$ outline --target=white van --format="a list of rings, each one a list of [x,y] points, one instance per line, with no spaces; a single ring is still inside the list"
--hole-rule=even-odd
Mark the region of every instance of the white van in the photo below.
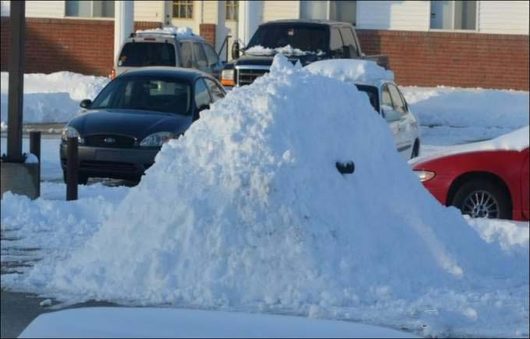
[[[189,68],[194,68],[213,75],[214,77],[219,78],[223,65],[213,47],[209,44],[201,37],[192,33],[191,29],[187,28],[165,27],[166,28],[139,31],[132,33],[123,45],[116,61],[115,66],[111,75],[112,78],[130,69],[135,68],[149,66],[171,66]]]

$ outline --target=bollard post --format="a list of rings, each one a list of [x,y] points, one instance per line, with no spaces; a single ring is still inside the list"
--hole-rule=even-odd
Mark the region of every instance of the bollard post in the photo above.
[[[66,190],[67,188],[66,197],[67,201],[73,200],[77,200],[78,196],[78,171],[79,167],[78,154],[78,137],[69,137],[67,140],[67,157],[66,180]]]
[[[38,159],[38,163],[37,184],[36,191],[37,197],[40,197],[40,188],[41,170],[42,166],[41,165],[41,132],[39,131],[33,131],[29,133],[30,149],[30,153],[35,155]]]

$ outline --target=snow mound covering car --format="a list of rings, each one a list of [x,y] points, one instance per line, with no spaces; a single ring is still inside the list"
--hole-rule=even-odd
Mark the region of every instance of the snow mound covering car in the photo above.
[[[372,82],[376,80],[394,80],[394,75],[392,71],[384,69],[375,62],[370,60],[346,59],[334,59],[330,60],[324,60],[315,62],[308,65],[305,67],[312,73],[322,75],[344,81],[360,83]]]
[[[244,311],[300,314],[312,317],[355,320],[406,329],[424,335],[528,335],[528,252],[506,252],[497,244],[488,244],[466,223],[456,209],[441,207],[423,187],[397,152],[387,125],[372,109],[366,96],[353,87],[331,78],[313,74],[290,63],[283,55],[276,55],[270,73],[258,79],[251,85],[235,89],[215,104],[180,138],[165,145],[139,185],[133,188],[97,233],[67,259],[54,265],[41,261],[17,286],[36,286],[59,298],[111,300],[124,303],[156,304]],[[336,170],[336,161],[356,163],[354,174],[344,175]]]

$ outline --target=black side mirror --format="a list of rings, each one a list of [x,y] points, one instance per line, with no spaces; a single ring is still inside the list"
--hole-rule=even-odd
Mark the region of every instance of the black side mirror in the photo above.
[[[235,41],[232,46],[231,51],[232,60],[233,59],[238,59],[240,55],[240,45],[238,41]]]
[[[336,167],[340,174],[352,174],[354,171],[355,170],[355,166],[353,161],[343,162],[338,162],[337,160],[336,164]]]
[[[80,107],[86,109],[90,108],[90,107],[92,103],[93,102],[89,99],[85,99],[80,102]]]

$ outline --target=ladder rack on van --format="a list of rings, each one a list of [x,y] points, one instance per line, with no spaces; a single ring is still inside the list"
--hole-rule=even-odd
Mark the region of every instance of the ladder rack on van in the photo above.
[[[160,32],[138,32],[136,33],[134,32],[130,34],[130,38],[138,37],[148,35],[155,35],[160,36],[171,37],[176,39],[177,38],[177,34],[176,33]]]

